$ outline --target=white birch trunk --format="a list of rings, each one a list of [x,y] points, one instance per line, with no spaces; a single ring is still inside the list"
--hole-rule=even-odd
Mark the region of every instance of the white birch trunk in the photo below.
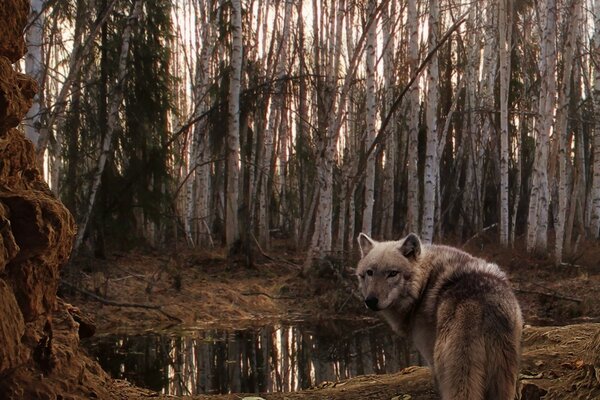
[[[381,204],[381,236],[384,238],[392,239],[393,232],[395,189],[395,176],[397,149],[396,140],[397,135],[396,128],[396,120],[392,119],[389,127],[386,132],[385,157],[385,163],[383,171],[383,190]],[[384,110],[388,111],[391,108],[394,101],[394,94],[393,89],[396,83],[394,64],[394,52],[396,48],[393,31],[393,21],[396,11],[396,2],[391,2],[389,12],[387,7],[384,8],[383,25],[383,34],[384,52],[383,56],[384,68],[384,82],[385,104]]]
[[[279,227],[287,232],[286,220],[288,216],[286,201],[286,183],[288,147],[289,123],[288,108],[286,102],[286,82],[284,81],[287,75],[290,31],[293,3],[291,0],[285,0],[284,21],[281,46],[281,51],[277,74],[279,87],[277,91],[280,113],[279,143],[277,160],[279,161],[278,182],[277,180],[280,203],[279,201]]]
[[[376,63],[377,41],[376,32],[377,24],[375,23],[370,26],[367,36],[366,51],[366,124],[367,130],[365,144],[365,148],[369,149],[375,138],[376,134],[376,99],[377,95],[376,90]],[[375,198],[374,194],[375,176],[375,152],[371,152],[367,160],[365,178],[365,185],[363,217],[362,222],[362,232],[370,236],[372,235],[373,210]],[[369,0],[369,14],[373,14],[375,9],[375,0]]]
[[[26,73],[34,79],[38,84],[38,91],[33,100],[32,105],[27,114],[24,123],[25,136],[32,142],[35,148],[37,148],[40,135],[41,116],[44,92],[44,58],[43,35],[45,20],[45,16],[42,11],[44,7],[45,0],[32,0],[29,18],[29,28],[26,34],[27,54],[25,60]]]
[[[555,76],[556,64],[556,4],[555,0],[548,0],[545,5],[545,9],[541,11],[543,15],[543,26],[539,67],[541,79],[537,120],[535,125],[536,137],[536,147],[527,225],[527,251],[545,252],[547,247],[548,214],[549,204],[548,169],[549,137],[552,127],[556,89],[556,80]]]
[[[408,127],[407,172],[407,209],[406,226],[405,231],[412,232],[420,232],[419,218],[420,192],[420,186],[418,172],[418,144],[419,122],[419,85],[415,82],[408,91]],[[417,9],[417,0],[408,0],[407,8],[408,38],[408,61],[411,77],[416,75],[419,64],[419,35],[418,33],[419,21]]]
[[[508,101],[510,78],[510,63],[512,22],[511,13],[512,2],[509,0],[500,0],[498,12],[499,47],[500,79],[500,178],[500,242],[503,246],[507,246],[509,241],[509,181],[508,177],[509,171],[509,149],[508,142],[509,140]]]
[[[568,118],[569,106],[571,95],[571,81],[576,43],[579,30],[579,24],[580,4],[578,0],[571,0],[567,15],[565,19],[564,28],[566,32],[566,37],[563,49],[563,71],[558,101],[556,134],[558,135],[558,164],[559,164],[557,181],[558,183],[558,201],[557,214],[555,217],[555,241],[554,256],[556,265],[560,264],[562,260],[565,232],[566,209],[568,204],[567,193],[570,191],[568,187],[567,166],[567,151],[570,151],[567,146],[568,130]]]
[[[206,122],[197,124],[194,128],[194,138],[196,142],[195,155],[196,163],[196,186],[197,206],[194,215],[197,222],[194,224],[197,232],[197,245],[214,245],[210,228],[212,224],[212,214],[210,206],[211,192],[210,168],[209,160],[211,156],[209,139],[206,127]],[[200,114],[206,112],[211,106],[209,102],[208,94],[210,87],[210,72],[211,54],[214,48],[214,33],[216,28],[210,20],[211,9],[209,2],[203,2],[202,7],[206,8],[202,19],[206,22],[201,36],[205,39],[201,53],[198,74],[196,79],[199,84],[198,92],[199,96],[196,96],[197,101],[201,101],[198,108]]]
[[[436,52],[431,59],[428,69],[427,102],[426,111],[427,134],[424,179],[423,206],[423,214],[421,228],[421,237],[424,242],[431,243],[433,239],[434,227],[435,203],[437,176],[439,168],[439,163],[437,151],[438,141],[438,121],[437,112],[439,97],[439,90],[438,86],[439,76],[438,56]],[[439,28],[439,7],[438,0],[431,0],[429,14],[429,24],[428,47],[430,52],[437,45]]]
[[[240,163],[240,102],[241,80],[243,50],[242,31],[242,14],[241,0],[231,0],[232,9],[231,20],[232,37],[231,60],[231,71],[228,106],[227,161],[226,215],[226,227],[225,228],[227,249],[231,250],[239,239],[240,235],[238,221],[239,185]]]
[[[466,72],[466,99],[468,110],[468,117],[464,130],[466,134],[463,134],[459,155],[462,153],[462,157],[456,157],[459,159],[464,159],[464,190],[462,196],[462,203],[460,207],[462,210],[459,215],[458,226],[458,231],[461,236],[464,232],[465,225],[471,227],[477,213],[476,205],[477,193],[477,187],[475,184],[475,170],[476,166],[475,162],[478,140],[480,134],[480,119],[476,113],[477,105],[478,74],[480,63],[481,47],[479,34],[474,33],[469,39],[468,64],[468,68]],[[480,17],[479,15],[480,10],[475,7],[471,7],[469,13],[468,22],[468,28],[474,32],[478,32],[481,30],[477,23]]]
[[[269,248],[270,239],[269,228],[269,206],[271,194],[271,184],[270,179],[271,163],[275,146],[274,141],[275,130],[278,125],[280,113],[273,100],[271,107],[270,115],[268,121],[269,121],[265,130],[263,144],[263,152],[261,167],[259,173],[260,182],[259,191],[259,204],[258,227],[258,239],[262,247]]]
[[[76,254],[83,240],[92,211],[95,204],[96,197],[108,156],[111,151],[112,138],[119,122],[119,109],[123,100],[123,93],[129,57],[129,50],[134,24],[136,24],[141,14],[142,10],[143,0],[136,0],[123,33],[123,40],[120,52],[118,68],[118,80],[110,98],[107,126],[107,131],[103,139],[101,151],[93,177],[86,211],[79,226],[72,253]]]
[[[483,52],[482,79],[480,83],[479,104],[480,109],[488,111],[494,109],[494,87],[496,79],[498,62],[496,49],[497,43],[495,12],[495,5],[492,3],[488,3],[485,15],[483,43],[484,43]],[[491,138],[493,126],[492,122],[491,113],[487,112],[479,113],[480,133],[475,138],[474,147],[475,151],[473,155],[474,177],[475,192],[474,196],[473,219],[472,221],[473,229],[478,232],[483,229],[483,222],[485,191],[486,187],[484,183],[486,152]]]
[[[590,234],[592,238],[596,239],[600,237],[600,117],[596,116],[595,126],[593,132],[593,172],[590,195],[591,207]],[[594,107],[597,114],[600,109],[600,0],[594,0],[594,24],[593,49],[594,59],[594,88],[593,92],[594,100]]]

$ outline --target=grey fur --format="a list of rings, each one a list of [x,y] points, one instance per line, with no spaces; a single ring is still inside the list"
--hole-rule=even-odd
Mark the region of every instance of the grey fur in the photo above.
[[[377,242],[361,232],[358,238],[362,256],[357,268],[359,285],[367,306],[379,312],[397,333],[410,337],[417,348],[429,365],[443,400],[514,400],[519,367],[521,335],[523,323],[520,308],[506,276],[496,265],[474,257],[458,249],[446,246],[422,244],[417,236],[412,234],[398,241]]]

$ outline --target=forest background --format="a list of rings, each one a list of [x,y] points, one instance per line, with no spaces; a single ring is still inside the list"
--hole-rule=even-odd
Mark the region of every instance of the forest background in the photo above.
[[[21,70],[35,77],[41,87],[22,129],[36,148],[38,162],[50,186],[75,216],[79,227],[74,249],[104,255],[108,246],[133,247],[146,244],[158,248],[183,241],[193,248],[227,247],[230,254],[248,253],[253,246],[268,251],[274,238],[283,238],[306,254],[306,269],[315,258],[350,254],[359,231],[387,240],[415,231],[427,242],[452,238],[463,240],[485,230],[493,231],[504,246],[523,245],[531,252],[552,255],[557,264],[576,252],[582,240],[597,240],[600,226],[600,1],[566,0],[520,1],[376,0],[246,0],[34,0],[26,36],[29,51]]]

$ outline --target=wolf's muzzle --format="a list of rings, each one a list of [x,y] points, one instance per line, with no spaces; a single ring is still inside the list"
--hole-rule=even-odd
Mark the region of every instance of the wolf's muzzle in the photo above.
[[[376,297],[372,296],[368,296],[365,300],[365,305],[370,309],[374,311],[378,311],[379,310],[378,305],[378,300]]]

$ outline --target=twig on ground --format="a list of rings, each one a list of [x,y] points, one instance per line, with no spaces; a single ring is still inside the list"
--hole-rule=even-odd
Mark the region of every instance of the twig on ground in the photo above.
[[[62,284],[70,288],[103,304],[111,306],[124,307],[138,308],[149,309],[155,310],[164,315],[170,319],[183,323],[183,320],[164,311],[161,305],[157,305],[137,303],[119,302],[112,300],[107,299],[97,295],[87,290],[79,288],[61,279],[61,284]]]

